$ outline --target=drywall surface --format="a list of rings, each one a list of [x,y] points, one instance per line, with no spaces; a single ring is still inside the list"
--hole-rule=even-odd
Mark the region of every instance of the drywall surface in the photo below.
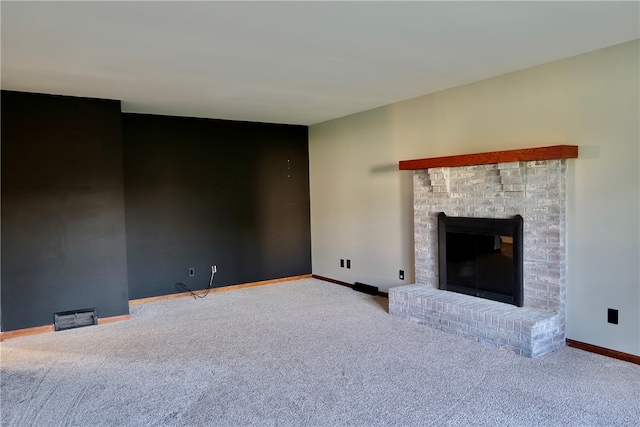
[[[185,291],[175,286],[179,281],[193,290],[206,288],[209,284],[212,264],[218,267],[214,287],[307,274],[311,273],[308,170],[308,127],[149,115],[123,114],[125,197],[129,291],[131,299],[163,295]],[[189,276],[190,267],[194,274]]]
[[[120,101],[100,100],[2,91],[2,330],[6,331],[52,324],[54,313],[96,307],[98,318],[129,314],[126,260]]]
[[[382,289],[413,282],[413,228],[412,171],[397,171],[397,161],[402,160],[561,144],[580,145],[580,158],[568,161],[567,183],[568,261],[568,300],[567,337],[576,340],[640,356],[640,134],[639,44],[637,40],[578,56],[394,104],[309,127],[312,257],[314,274],[349,282],[359,281],[378,286]],[[620,321],[618,325],[607,323],[607,308],[619,309]],[[352,259],[352,269],[340,268],[340,258]],[[400,268],[406,271],[404,282],[397,277]]]

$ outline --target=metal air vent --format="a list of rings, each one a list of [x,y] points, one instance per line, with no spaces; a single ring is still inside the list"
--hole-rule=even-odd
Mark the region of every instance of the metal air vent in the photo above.
[[[97,324],[96,308],[85,309],[55,313],[54,314],[54,321],[55,331],[75,328],[93,325]]]

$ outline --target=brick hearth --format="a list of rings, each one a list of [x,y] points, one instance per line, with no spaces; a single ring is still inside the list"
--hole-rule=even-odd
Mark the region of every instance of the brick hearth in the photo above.
[[[565,341],[566,279],[566,195],[565,191],[566,159],[543,160],[497,163],[456,167],[438,167],[414,170],[414,216],[416,284],[389,289],[390,313],[395,316],[425,324],[450,333],[472,339],[497,348],[503,348],[528,357],[537,357],[563,346]],[[449,216],[495,218],[510,218],[519,213],[524,219],[523,263],[524,281],[524,307],[520,307],[438,289],[437,215],[441,212]]]

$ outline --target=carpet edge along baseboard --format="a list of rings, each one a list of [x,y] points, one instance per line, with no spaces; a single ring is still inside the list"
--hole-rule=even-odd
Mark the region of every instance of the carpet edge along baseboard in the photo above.
[[[353,289],[354,285],[338,280],[314,274],[313,273],[312,278],[332,283],[351,288]],[[388,298],[388,292],[380,291],[378,291],[377,295],[383,297]]]
[[[248,283],[234,285],[230,285],[217,288],[205,289],[193,291],[193,294],[200,295],[208,293],[212,293],[223,292],[241,289],[274,284],[311,278],[311,273],[306,275],[292,276],[288,277]],[[129,300],[129,306],[134,305],[179,298],[188,297],[192,295],[190,292],[184,292],[180,293],[172,294],[151,297]]]
[[[52,323],[51,325],[46,325],[28,328],[7,331],[0,333],[0,341],[7,339],[22,337],[26,336],[42,334],[46,333],[55,332],[55,327]],[[132,317],[129,313],[124,315],[120,315],[101,318],[96,319],[98,324],[105,324],[112,323],[120,321],[128,320]]]
[[[312,278],[311,274],[295,276],[269,280],[233,285],[209,289],[210,293],[230,291],[246,288],[268,285],[291,281]],[[8,339],[47,333],[55,332],[55,328],[52,323],[51,325],[46,325],[3,332],[0,332],[0,342]],[[187,297],[192,295],[188,292],[174,294],[140,299],[130,300],[129,305],[135,305],[164,300]],[[121,321],[129,320],[132,316],[129,314],[98,318],[98,324],[106,324]],[[196,294],[205,294],[206,290],[193,291]]]
[[[578,341],[570,339],[566,339],[566,345],[570,347],[593,353],[640,365],[640,356],[635,355],[614,350]]]

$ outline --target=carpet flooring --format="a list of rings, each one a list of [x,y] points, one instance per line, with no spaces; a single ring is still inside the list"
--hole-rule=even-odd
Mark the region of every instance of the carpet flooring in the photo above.
[[[640,366],[567,347],[538,359],[528,359],[389,316],[386,300],[312,278],[298,281],[212,294],[204,299],[183,298],[131,306],[132,320],[53,333],[7,340],[1,343],[1,426],[456,426],[640,426]]]

